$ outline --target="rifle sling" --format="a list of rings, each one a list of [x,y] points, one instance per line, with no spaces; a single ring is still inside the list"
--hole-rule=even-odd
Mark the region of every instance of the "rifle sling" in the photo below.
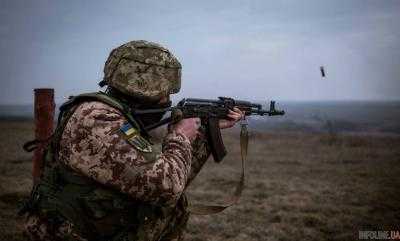
[[[215,214],[223,211],[229,207],[238,203],[241,195],[244,188],[245,180],[245,164],[247,156],[248,146],[248,134],[247,123],[243,120],[241,124],[240,140],[241,154],[241,165],[242,167],[240,180],[237,185],[235,191],[233,195],[227,203],[223,205],[204,205],[198,204],[188,206],[188,211],[193,214],[198,215],[204,215]]]

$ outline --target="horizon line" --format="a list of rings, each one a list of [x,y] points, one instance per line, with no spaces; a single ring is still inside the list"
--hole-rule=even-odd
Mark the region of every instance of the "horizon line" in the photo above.
[[[279,103],[280,102],[296,102],[301,103],[301,102],[305,103],[318,102],[400,102],[400,99],[322,99],[318,100],[312,99],[306,100],[308,99],[277,99],[279,98],[263,100],[250,99],[252,98],[244,99],[238,98],[238,100],[246,100],[260,102],[264,102],[275,101]],[[17,103],[19,104],[13,103],[0,103],[0,106],[24,106],[33,105],[34,103],[33,101],[29,103]],[[55,103],[56,105],[60,105],[65,102],[58,102],[60,103]]]

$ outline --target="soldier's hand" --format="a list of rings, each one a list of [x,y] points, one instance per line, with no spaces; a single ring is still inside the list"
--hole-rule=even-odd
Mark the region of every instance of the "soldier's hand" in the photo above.
[[[199,131],[198,130],[201,125],[201,122],[199,118],[186,118],[188,119],[183,119],[171,126],[170,125],[171,130],[175,130],[175,131],[184,135],[190,139],[190,141],[194,141],[197,137],[199,135]]]
[[[219,125],[220,129],[223,129],[232,127],[239,121],[244,117],[244,113],[239,109],[236,107],[233,108],[235,109],[229,111],[228,115],[227,115],[229,119],[224,119],[219,121]]]

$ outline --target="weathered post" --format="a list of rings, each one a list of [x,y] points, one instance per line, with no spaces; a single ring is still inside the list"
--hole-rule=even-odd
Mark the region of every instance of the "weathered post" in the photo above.
[[[44,88],[34,89],[34,107],[35,139],[42,141],[47,140],[51,135],[53,131],[54,125],[55,106],[54,97],[54,89]],[[38,147],[35,151],[33,157],[33,166],[32,171],[33,179],[34,183],[38,181],[42,172],[43,164],[43,155],[45,142],[38,145]]]

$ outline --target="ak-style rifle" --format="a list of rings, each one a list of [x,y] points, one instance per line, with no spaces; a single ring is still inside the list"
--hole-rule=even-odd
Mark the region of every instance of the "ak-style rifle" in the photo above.
[[[157,123],[150,125],[145,128],[148,131],[169,123],[174,123],[182,119],[196,117],[200,118],[203,124],[205,125],[208,139],[211,147],[211,152],[216,162],[220,162],[227,153],[223,142],[219,126],[219,119],[228,119],[227,114],[228,116],[229,111],[236,107],[240,109],[247,116],[253,115],[266,116],[284,115],[284,111],[275,109],[275,101],[271,101],[269,110],[263,109],[261,104],[249,102],[250,101],[237,100],[227,97],[218,97],[218,99],[209,99],[187,98],[181,100],[174,106],[166,108],[142,110],[135,110],[133,114],[137,115],[164,112],[171,112],[171,115]]]

